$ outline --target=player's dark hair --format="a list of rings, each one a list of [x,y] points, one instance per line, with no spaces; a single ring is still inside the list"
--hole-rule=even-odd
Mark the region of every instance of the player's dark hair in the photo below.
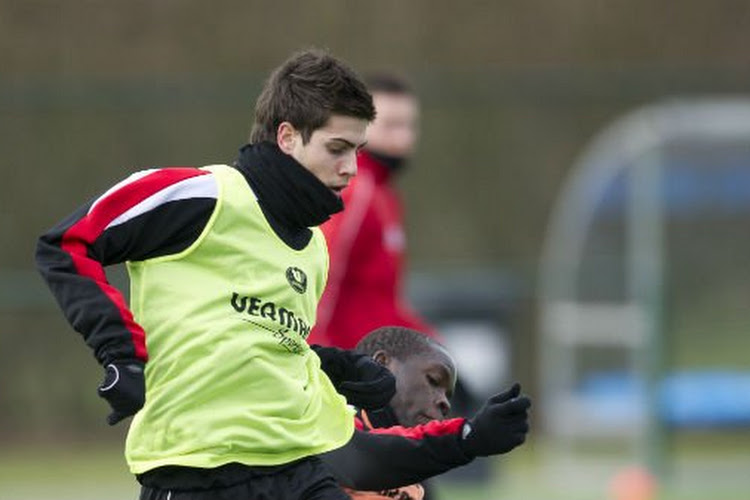
[[[340,115],[372,121],[376,115],[371,96],[362,80],[349,66],[326,51],[318,49],[307,49],[294,54],[270,75],[256,102],[254,122],[250,136],[250,143],[265,141],[275,142],[279,125],[285,121],[290,123],[300,132],[305,143],[310,139],[313,131],[325,125],[332,114]]]
[[[430,352],[436,347],[443,347],[439,342],[416,330],[403,327],[393,326],[385,326],[377,329],[371,332],[361,339],[355,348],[356,352],[372,356],[378,351],[382,350],[400,361],[404,361],[413,356]]]
[[[380,73],[372,73],[365,76],[365,83],[371,94],[379,93],[414,96],[415,95],[412,86],[404,77],[391,73],[382,72]]]

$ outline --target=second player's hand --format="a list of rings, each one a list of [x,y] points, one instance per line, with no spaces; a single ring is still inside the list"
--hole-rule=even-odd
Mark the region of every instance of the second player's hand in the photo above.
[[[508,452],[523,443],[529,430],[528,419],[528,411],[531,405],[530,399],[520,394],[520,384],[516,383],[507,391],[489,398],[478,412],[464,424],[461,441],[462,447],[469,456],[488,456]]]

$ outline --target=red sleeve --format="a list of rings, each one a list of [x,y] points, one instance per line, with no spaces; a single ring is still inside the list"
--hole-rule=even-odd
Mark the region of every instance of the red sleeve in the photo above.
[[[381,428],[374,428],[369,430],[370,433],[377,434],[396,435],[408,438],[421,440],[429,436],[433,437],[437,436],[454,435],[459,435],[466,420],[463,418],[455,418],[441,421],[435,420],[429,422],[429,423],[412,427],[396,426]]]

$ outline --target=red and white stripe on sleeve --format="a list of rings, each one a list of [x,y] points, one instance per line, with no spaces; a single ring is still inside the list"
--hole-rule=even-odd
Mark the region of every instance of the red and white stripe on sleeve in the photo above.
[[[165,168],[137,172],[113,187],[40,238],[37,250],[37,265],[73,327],[82,334],[101,363],[120,358],[147,359],[145,332],[135,321],[121,292],[107,281],[104,266],[129,260],[136,260],[171,253],[189,245],[191,238],[197,238],[214,208],[217,195],[216,181],[209,171],[195,168]]]

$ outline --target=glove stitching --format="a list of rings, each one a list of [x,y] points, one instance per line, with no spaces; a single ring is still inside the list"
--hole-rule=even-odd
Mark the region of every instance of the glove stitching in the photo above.
[[[113,369],[115,374],[115,378],[113,382],[111,382],[108,386],[104,387],[100,387],[100,391],[105,392],[112,389],[118,382],[120,378],[120,374],[118,369],[115,365],[110,363],[106,367],[107,371],[111,368]]]

